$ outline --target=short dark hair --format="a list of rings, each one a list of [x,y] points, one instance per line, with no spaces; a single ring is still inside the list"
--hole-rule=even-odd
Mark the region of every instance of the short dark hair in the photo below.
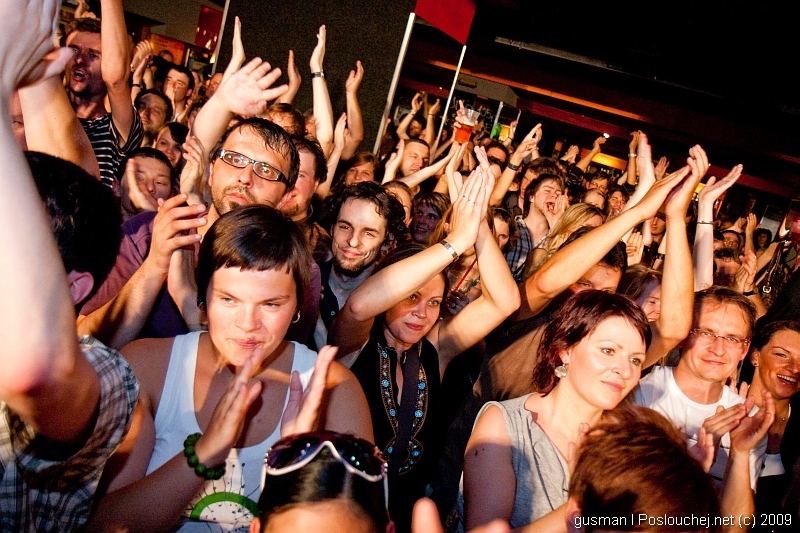
[[[790,330],[800,334],[800,322],[793,320],[779,320],[758,325],[756,331],[753,335],[751,342],[751,349],[760,350],[769,342],[774,334],[780,331]]]
[[[189,133],[189,128],[185,125],[178,122],[167,122],[164,127],[170,130],[170,134],[175,142],[179,144],[183,144],[186,140],[186,138]]]
[[[371,275],[376,273],[389,266],[411,257],[427,249],[429,245],[419,243],[413,241],[409,241],[396,246],[377,262],[376,266]],[[449,294],[449,287],[450,283],[448,274],[449,266],[443,269],[438,275],[442,276],[444,280],[443,298]],[[444,305],[439,305],[439,315],[441,316],[446,310]],[[381,313],[381,319],[385,315]]]
[[[94,280],[93,289],[87,297],[95,293],[110,272],[116,260],[122,236],[120,212],[111,190],[80,167],[68,161],[41,152],[26,152],[27,161],[48,215],[57,245],[66,271],[89,272]]]
[[[195,278],[198,290],[198,305],[205,305],[208,287],[214,272],[222,268],[231,267],[257,271],[280,270],[290,272],[295,282],[298,309],[310,284],[310,268],[312,259],[304,233],[295,223],[273,208],[265,205],[249,205],[239,207],[221,216],[209,229],[202,242],[198,258]]]
[[[759,236],[763,234],[767,236],[767,244],[771,244],[773,237],[771,231],[764,228],[759,228],[754,231],[753,238],[755,245],[758,246],[758,242]]]
[[[695,293],[693,312],[693,319],[695,323],[698,321],[703,303],[710,302],[720,304],[731,304],[740,308],[744,314],[748,328],[748,337],[753,333],[756,314],[756,306],[745,296],[736,290],[723,286],[715,285]]]
[[[170,70],[174,70],[188,77],[188,84],[187,89],[192,91],[195,87],[195,80],[192,71],[188,68],[182,65],[172,63],[168,66],[167,73],[167,77]]]
[[[267,109],[266,114],[269,115],[273,113],[289,115],[290,119],[290,123],[289,128],[284,128],[291,136],[304,136],[306,131],[305,119],[301,113],[294,108],[291,104],[285,103],[274,103]]]
[[[590,334],[604,321],[613,317],[625,318],[639,333],[646,346],[651,342],[651,331],[646,317],[640,307],[626,296],[595,290],[586,290],[573,295],[557,310],[545,328],[537,352],[537,361],[534,371],[533,380],[534,390],[544,394],[551,392],[557,383],[555,368],[562,364],[561,354],[579,343]]]
[[[315,168],[314,173],[314,180],[316,180],[321,184],[325,182],[328,174],[326,158],[319,143],[315,140],[300,136],[292,136],[292,140],[298,152],[305,152],[311,154],[314,159]]]
[[[312,461],[296,470],[278,476],[266,474],[264,481],[264,488],[258,501],[258,511],[261,522],[261,532],[266,531],[270,517],[289,509],[294,505],[313,502],[335,501],[354,506],[354,510],[371,520],[375,531],[380,532],[385,531],[390,520],[385,501],[384,485],[382,481],[372,482],[349,472],[342,461],[333,456],[327,447],[323,447]]]
[[[509,157],[509,150],[505,145],[500,142],[496,140],[492,140],[489,144],[485,146],[485,149],[488,154],[489,149],[495,148],[501,150],[505,155],[505,161],[507,164]]]
[[[169,160],[163,152],[151,147],[140,147],[128,154],[127,160],[137,157],[155,159],[165,164],[172,172],[172,166]]]
[[[531,161],[526,168],[524,172],[533,171],[538,175],[549,174],[553,174],[559,176],[563,176],[558,166],[551,158],[540,157]]]
[[[405,140],[405,145],[406,147],[410,144],[416,143],[421,144],[430,150],[430,145],[425,140],[418,138],[410,138]]]
[[[589,430],[578,450],[577,462],[569,483],[569,497],[576,502],[586,531],[643,531],[642,525],[634,523],[609,528],[610,522],[597,522],[612,517],[663,517],[693,516],[716,517],[720,514],[718,498],[712,482],[701,466],[687,451],[684,437],[665,417],[648,408],[634,405],[628,405],[605,412],[599,423]],[[679,531],[720,531],[720,526],[712,520],[710,524],[685,524]],[[668,532],[677,530],[673,524],[656,525],[647,531]]]
[[[330,201],[327,205],[327,215],[324,222],[326,227],[332,227],[338,218],[342,205],[350,199],[367,201],[375,205],[378,213],[387,223],[387,231],[386,240],[391,238],[395,241],[405,241],[409,229],[405,224],[405,211],[400,201],[382,186],[374,182],[360,182],[353,185],[346,187],[334,195],[328,197]]]
[[[81,32],[99,34],[101,33],[101,21],[97,18],[89,18],[85,17],[76,19],[70,24],[67,36],[75,32]]]
[[[154,88],[141,91],[137,95],[134,103],[134,107],[137,107],[143,97],[149,95],[154,95],[158,97],[165,103],[166,107],[165,121],[168,122],[170,121],[174,113],[173,107],[168,97],[162,92]]]
[[[289,173],[287,177],[286,191],[292,190],[296,182],[299,170],[299,155],[290,135],[281,127],[265,119],[254,117],[241,119],[231,126],[222,136],[212,150],[210,157],[212,162],[217,159],[219,151],[232,132],[244,128],[250,129],[264,141],[266,147],[276,151],[290,160]]]
[[[539,175],[535,180],[528,185],[524,192],[523,203],[523,216],[527,216],[529,212],[533,197],[546,182],[553,182],[557,184],[562,193],[564,192],[564,183],[562,178],[558,174],[544,173]]]

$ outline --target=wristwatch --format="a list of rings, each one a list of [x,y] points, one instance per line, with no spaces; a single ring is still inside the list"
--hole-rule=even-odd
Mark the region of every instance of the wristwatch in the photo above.
[[[311,73],[311,78],[321,78],[325,79],[325,76],[324,71],[317,71],[319,72],[315,72]]]
[[[520,170],[521,166],[522,165],[514,165],[514,164],[510,162],[507,164],[507,168],[511,169],[511,170],[516,172]]]

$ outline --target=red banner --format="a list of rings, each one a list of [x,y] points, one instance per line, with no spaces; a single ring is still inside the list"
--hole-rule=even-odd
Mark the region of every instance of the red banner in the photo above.
[[[474,0],[417,0],[415,13],[434,26],[464,45],[466,45],[468,35],[474,16],[476,8]]]

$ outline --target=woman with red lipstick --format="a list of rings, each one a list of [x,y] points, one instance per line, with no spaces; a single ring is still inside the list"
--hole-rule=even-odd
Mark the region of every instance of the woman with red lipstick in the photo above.
[[[767,448],[763,469],[758,480],[755,500],[757,516],[768,516],[772,513],[789,512],[783,507],[785,495],[791,479],[792,469],[800,455],[800,415],[791,416],[793,405],[800,410],[800,398],[797,394],[800,390],[800,323],[786,320],[760,324],[752,338],[749,362],[753,368],[753,378],[747,394],[756,399],[756,404],[762,407],[763,400],[762,391],[767,390],[775,400],[775,419],[768,432]],[[775,524],[770,524],[770,528],[755,527],[752,531],[772,531]],[[774,527],[774,531],[784,531],[779,527]]]
[[[277,211],[262,205],[242,206],[220,217],[205,234],[197,261],[196,278],[198,299],[208,318],[208,330],[167,339],[144,339],[133,342],[122,350],[140,382],[140,396],[131,431],[104,471],[105,492],[89,531],[245,531],[257,511],[265,452],[279,438],[316,428],[316,412],[321,402],[321,428],[373,439],[369,413],[362,390],[352,373],[332,360],[336,349],[325,346],[318,355],[301,344],[284,341],[285,334],[296,316],[309,282],[310,253],[302,229]]]
[[[442,445],[444,429],[439,421],[441,379],[450,360],[481,340],[519,306],[519,292],[486,220],[487,203],[494,179],[482,166],[467,179],[452,210],[451,230],[446,239],[429,247],[414,243],[399,247],[388,254],[370,277],[351,294],[331,327],[329,339],[345,357],[362,386],[370,404],[376,443],[389,459],[390,512],[399,532],[408,531],[413,503],[424,495],[425,487]],[[441,304],[447,292],[446,268],[473,245],[484,281],[482,295],[453,317],[440,320]]]
[[[599,291],[583,291],[570,298],[546,326],[539,347],[533,378],[537,393],[506,401],[487,403],[479,414],[465,453],[463,484],[463,507],[459,511],[467,530],[499,518],[510,522],[512,528],[524,526],[538,520],[567,502],[569,481],[568,459],[570,446],[579,441],[583,432],[596,424],[606,410],[614,409],[638,383],[651,335],[647,320],[641,309],[627,297]]]

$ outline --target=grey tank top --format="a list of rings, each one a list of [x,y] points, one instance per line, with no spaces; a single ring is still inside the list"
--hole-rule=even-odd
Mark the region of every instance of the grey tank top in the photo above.
[[[501,402],[488,402],[482,408],[477,418],[491,405],[497,406],[502,412],[507,432],[512,444],[512,463],[516,478],[516,484],[513,509],[510,521],[511,528],[522,527],[535,521],[567,502],[568,496],[569,472],[567,463],[537,423],[533,421],[530,413],[523,407],[530,394],[521,397]],[[462,519],[458,531],[463,531],[463,488],[459,498],[459,510]]]

